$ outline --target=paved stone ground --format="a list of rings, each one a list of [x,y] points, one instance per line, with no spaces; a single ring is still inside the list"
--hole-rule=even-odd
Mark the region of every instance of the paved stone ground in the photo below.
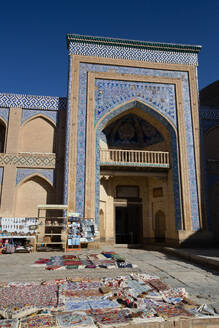
[[[152,251],[136,249],[120,248],[109,247],[101,249],[84,249],[80,251],[75,251],[74,254],[98,253],[102,250],[114,250],[127,259],[127,261],[138,265],[137,269],[98,269],[66,270],[48,271],[41,267],[32,267],[31,264],[40,257],[48,258],[55,255],[63,255],[63,252],[40,252],[33,254],[22,254],[0,255],[0,281],[48,280],[69,277],[87,277],[91,278],[111,276],[113,277],[126,274],[130,272],[144,272],[154,274],[160,277],[162,281],[173,287],[185,287],[194,300],[201,304],[204,303],[215,303],[219,304],[219,272],[214,271],[179,259],[173,256],[163,254],[157,251]]]

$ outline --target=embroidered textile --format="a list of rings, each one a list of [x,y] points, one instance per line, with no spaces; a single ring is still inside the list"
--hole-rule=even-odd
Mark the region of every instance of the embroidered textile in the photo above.
[[[56,328],[57,326],[57,322],[55,316],[47,315],[34,315],[36,316],[29,317],[22,320],[21,321],[21,328]]]
[[[94,327],[95,328],[96,326],[93,321],[91,317],[89,316],[84,312],[75,312],[71,313],[62,313],[56,316],[58,324],[59,327],[62,328],[86,328],[90,327],[90,328]]]

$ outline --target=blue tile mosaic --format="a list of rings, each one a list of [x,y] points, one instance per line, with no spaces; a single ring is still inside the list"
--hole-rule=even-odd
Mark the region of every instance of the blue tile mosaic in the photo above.
[[[109,80],[99,79],[95,79],[95,125],[102,116],[109,111],[122,103],[128,102],[133,99],[137,99],[145,102],[151,105],[163,113],[173,122],[176,127],[177,123],[176,114],[175,93],[175,89],[174,85],[168,84],[148,83],[134,82]]]
[[[64,178],[64,194],[63,201],[64,199],[64,204],[68,205],[68,182],[69,162],[69,137],[70,131],[69,127],[70,123],[70,119],[71,101],[71,95],[72,75],[72,57],[70,56],[68,57],[69,62],[68,81],[68,89],[67,104],[66,123],[66,131],[65,150],[65,166],[64,173],[65,171]]]
[[[2,167],[0,167],[0,184],[2,184],[3,178],[4,168]]]
[[[171,51],[154,50],[150,49],[144,49],[114,46],[110,45],[104,45],[79,42],[70,42],[69,48],[69,52],[72,54],[90,56],[111,58],[120,59],[124,59],[144,61],[150,62],[163,63],[183,64],[194,65],[198,65],[198,57],[196,53],[191,53]]]
[[[0,118],[2,118],[6,124],[8,123],[9,113],[9,109],[7,108],[0,108]]]
[[[17,185],[19,183],[29,176],[36,174],[39,174],[43,176],[48,180],[50,181],[53,186],[55,186],[55,170],[51,169],[29,169],[19,168],[21,169],[17,169],[16,182]]]
[[[41,110],[23,109],[22,112],[21,124],[22,124],[29,119],[37,115],[42,114],[50,119],[56,124],[57,124],[58,120],[58,111],[46,110],[43,111]]]
[[[12,94],[4,94],[0,93],[0,107],[16,107],[32,109],[36,109],[55,110],[62,110],[66,109],[66,106],[67,98],[61,97],[37,96],[30,95]]]
[[[188,77],[188,73],[186,72],[169,71],[143,68],[130,67],[94,64],[80,63],[79,91],[78,118],[78,134],[77,157],[76,197],[76,211],[82,213],[84,212],[84,194],[85,172],[85,156],[86,134],[86,115],[87,83],[87,74],[89,71],[98,72],[106,72],[112,70],[120,74],[130,74],[156,76],[177,78],[181,78],[183,89],[184,114],[186,129],[186,138],[188,157],[188,167],[190,167],[189,173],[190,185],[190,195],[192,206],[192,218],[193,230],[198,230],[200,226],[198,200],[197,181],[195,169],[195,161],[193,137],[190,98],[190,94]],[[68,150],[66,156],[66,161],[68,161]],[[120,105],[123,105],[122,101]]]

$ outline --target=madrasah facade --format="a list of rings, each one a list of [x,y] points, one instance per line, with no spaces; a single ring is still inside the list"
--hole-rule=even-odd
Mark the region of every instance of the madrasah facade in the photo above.
[[[0,217],[15,218],[36,217],[38,204],[66,204],[69,212],[76,212],[85,218],[94,218],[98,230],[97,241],[114,244],[146,244],[152,242],[163,242],[171,244],[180,244],[189,240],[211,240],[214,227],[207,214],[211,213],[206,203],[205,184],[207,177],[207,168],[202,163],[205,155],[201,152],[200,123],[197,78],[198,54],[202,47],[192,45],[170,44],[84,36],[69,34],[66,39],[69,52],[67,98],[10,94],[0,94],[0,170],[1,198]],[[201,122],[209,122],[209,108],[204,107]],[[210,119],[215,122],[218,118],[213,115]],[[217,125],[212,123],[211,128]]]

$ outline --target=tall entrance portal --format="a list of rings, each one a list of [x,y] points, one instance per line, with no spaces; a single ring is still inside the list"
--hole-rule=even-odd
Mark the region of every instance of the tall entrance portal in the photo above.
[[[173,242],[183,241],[200,228],[199,203],[200,192],[199,143],[199,130],[196,71],[198,47],[157,44],[81,36],[68,35],[69,57],[69,70],[68,102],[66,118],[67,131],[66,136],[64,199],[70,211],[78,212],[86,218],[94,218],[99,233],[95,236],[97,241],[115,243],[124,234],[126,239],[131,238],[136,242],[140,237],[137,231],[141,229],[132,224],[131,216],[139,216],[142,225],[142,237],[143,243],[160,238]],[[120,185],[139,186],[139,197],[142,201],[142,211],[138,214],[139,207],[130,203],[124,208],[115,208],[114,200],[117,199],[116,188]],[[161,224],[155,232],[155,214],[160,211],[165,215],[165,232]],[[126,237],[132,233],[134,237]],[[128,227],[126,232],[125,223]]]

